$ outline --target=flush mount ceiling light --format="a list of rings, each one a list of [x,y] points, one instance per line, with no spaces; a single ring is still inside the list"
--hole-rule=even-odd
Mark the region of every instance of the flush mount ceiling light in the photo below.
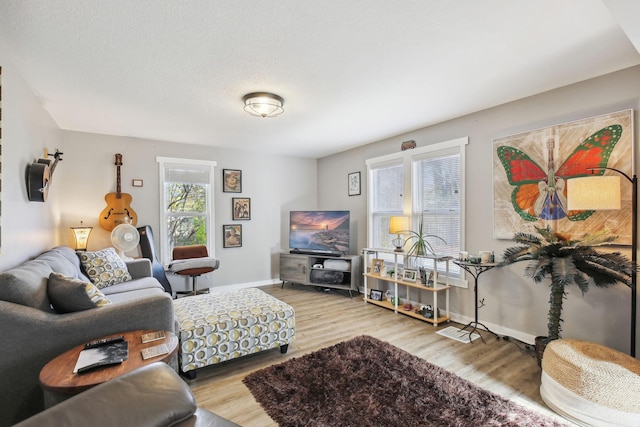
[[[245,111],[252,115],[262,117],[274,117],[280,114],[284,111],[283,106],[284,101],[282,97],[271,93],[263,92],[256,92],[247,94],[243,97],[244,107]]]

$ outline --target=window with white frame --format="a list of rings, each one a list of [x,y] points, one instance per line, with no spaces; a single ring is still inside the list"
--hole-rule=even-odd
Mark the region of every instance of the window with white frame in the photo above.
[[[174,246],[201,244],[206,245],[210,254],[214,257],[211,242],[214,242],[213,229],[214,219],[213,215],[214,171],[217,162],[186,159],[158,157],[160,190],[160,245],[161,263],[170,263]]]
[[[462,196],[464,179],[464,149],[468,141],[467,137],[367,160],[369,197],[368,248],[393,248],[391,241],[397,236],[389,234],[389,220],[391,216],[403,215],[411,217],[412,230],[417,231],[420,220],[423,219],[423,233],[441,237],[445,242],[434,238],[428,239],[437,255],[457,256],[459,251],[464,247],[464,200]],[[460,268],[451,263],[449,273],[452,278],[460,277]],[[444,271],[445,263],[439,263],[438,268]],[[453,280],[452,283],[465,286],[463,282]],[[427,262],[427,268],[433,265]]]

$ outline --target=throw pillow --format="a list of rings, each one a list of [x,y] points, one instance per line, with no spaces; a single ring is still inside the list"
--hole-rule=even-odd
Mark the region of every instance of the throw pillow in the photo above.
[[[80,253],[81,262],[85,271],[92,282],[95,285],[100,289],[120,283],[132,280],[131,276],[124,261],[119,257],[114,248],[107,248],[102,250],[94,252],[84,252]]]
[[[68,277],[59,273],[52,272],[48,279],[47,293],[54,309],[59,313],[67,313],[86,310],[112,303],[96,286],[91,283]]]

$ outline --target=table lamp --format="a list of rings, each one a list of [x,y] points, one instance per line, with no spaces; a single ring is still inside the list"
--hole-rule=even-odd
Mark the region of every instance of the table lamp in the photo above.
[[[88,239],[93,227],[83,226],[82,220],[80,227],[71,227],[75,238],[76,244],[76,248],[75,246],[76,251],[86,251],[87,247]]]
[[[408,223],[408,217],[402,216],[391,216],[389,223],[389,234],[396,234],[398,237],[392,240],[392,244],[396,247],[395,252],[403,252],[404,243],[405,242],[401,235],[408,231],[409,226]]]

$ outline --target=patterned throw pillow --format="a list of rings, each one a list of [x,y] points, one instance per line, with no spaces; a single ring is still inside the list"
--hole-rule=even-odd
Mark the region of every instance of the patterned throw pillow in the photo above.
[[[86,273],[93,283],[100,289],[128,281],[133,280],[124,261],[118,256],[114,248],[107,248],[102,250],[94,252],[84,252],[80,253],[81,262]]]
[[[47,292],[53,308],[59,313],[67,313],[86,310],[110,304],[111,302],[95,285],[54,272],[50,274],[48,281]]]

